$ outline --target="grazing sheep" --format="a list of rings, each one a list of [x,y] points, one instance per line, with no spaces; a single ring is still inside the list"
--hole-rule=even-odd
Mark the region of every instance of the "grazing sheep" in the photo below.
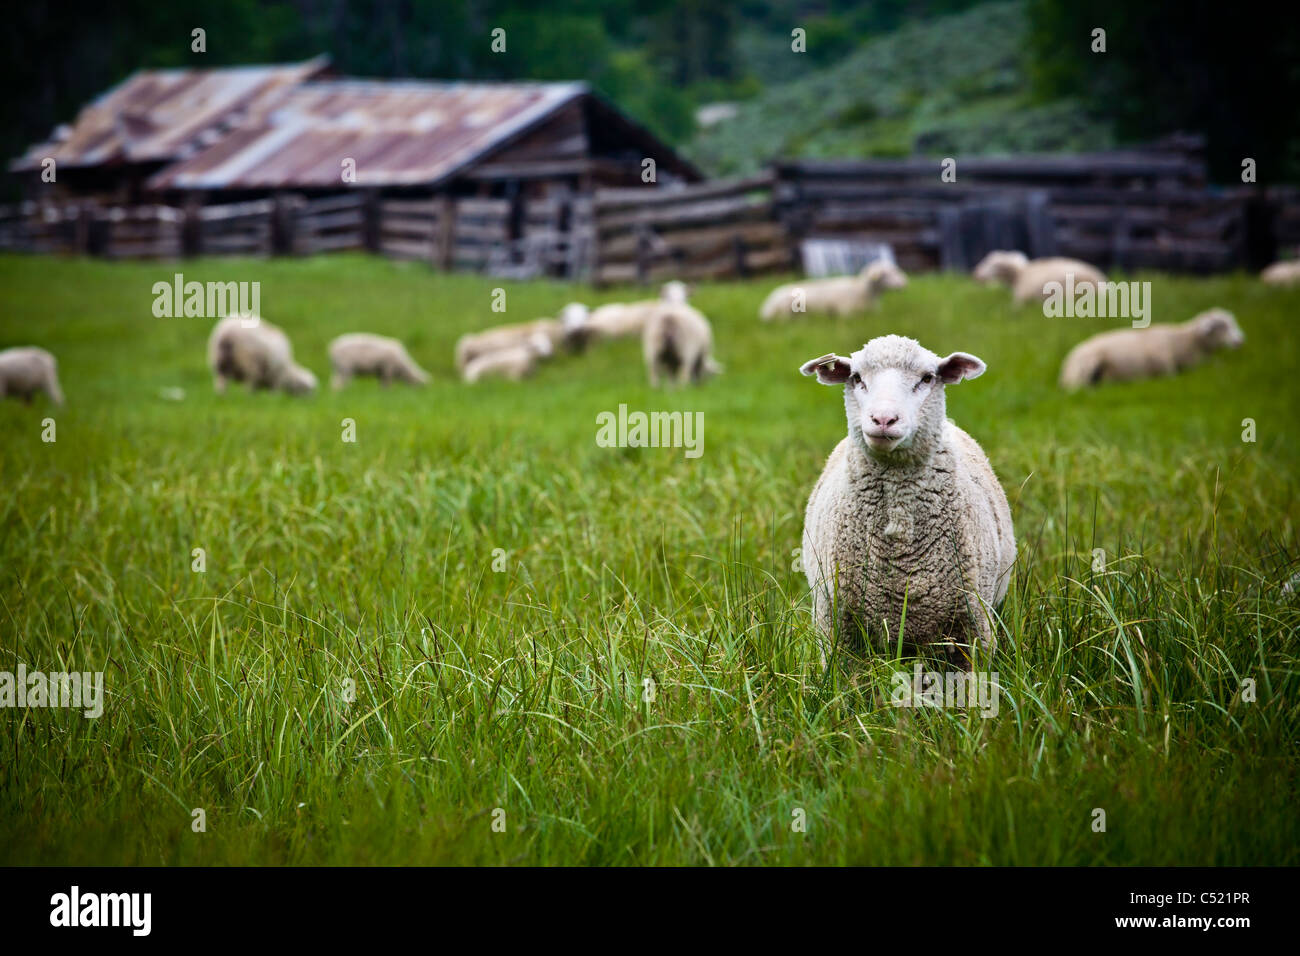
[[[802,554],[826,658],[838,632],[852,650],[893,647],[901,632],[908,645],[946,647],[950,654],[972,636],[989,652],[996,642],[986,609],[998,606],[1005,596],[1017,550],[1008,501],[984,453],[974,439],[946,418],[945,387],[983,374],[985,362],[961,351],[942,358],[908,337],[889,335],[873,339],[847,358],[832,353],[805,363],[799,370],[826,385],[843,386],[849,433],[834,449],[807,503]]]
[[[38,347],[15,347],[0,351],[0,398],[11,396],[22,398],[26,404],[30,404],[34,393],[42,390],[56,406],[62,406],[64,402],[57,375],[57,361],[51,353]]]
[[[1195,364],[1211,352],[1224,347],[1237,348],[1244,342],[1244,336],[1232,313],[1217,308],[1201,313],[1182,324],[1157,324],[1141,329],[1126,328],[1098,334],[1078,344],[1068,353],[1061,367],[1060,386],[1068,391],[1105,381],[1124,381],[1174,374]]]
[[[1261,281],[1271,285],[1290,286],[1300,284],[1300,260],[1288,260],[1276,262],[1265,269],[1260,274]]]
[[[678,384],[699,383],[705,376],[722,372],[722,367],[712,359],[713,340],[711,327],[707,319],[694,307],[683,303],[675,304],[663,303],[648,316],[643,334],[643,352],[651,387],[658,387],[661,373],[669,375]]]
[[[459,339],[456,345],[456,364],[462,374],[472,360],[487,353],[516,348],[523,345],[539,333],[548,339],[554,352],[563,347],[570,351],[582,351],[588,337],[588,309],[582,303],[569,303],[561,312],[559,318],[546,318],[524,323],[494,327],[483,332],[466,334]]]
[[[873,307],[882,291],[902,289],[907,285],[906,275],[892,261],[876,260],[865,267],[855,276],[844,276],[820,279],[812,279],[780,286],[770,293],[760,309],[760,318],[766,321],[793,316],[802,313],[827,313],[840,317],[846,317]],[[803,309],[797,311],[801,293]]]
[[[642,335],[646,322],[653,311],[665,303],[676,304],[687,304],[690,289],[683,283],[675,280],[663,285],[659,300],[647,300],[630,303],[617,303],[600,306],[591,312],[588,325],[593,336],[607,340]]]
[[[365,333],[352,333],[334,338],[329,347],[329,354],[333,371],[332,386],[335,390],[341,389],[355,375],[369,375],[378,377],[382,386],[386,386],[395,381],[421,386],[430,382],[430,376],[415,363],[402,343],[396,339]]]
[[[1054,281],[1065,287],[1068,275],[1072,275],[1075,290],[1091,284],[1094,288],[1106,279],[1100,270],[1080,260],[1058,257],[1030,260],[1021,252],[1000,250],[987,253],[971,274],[978,282],[1007,284],[1013,290],[1013,301],[1017,304],[1044,300],[1048,295],[1044,287]]]
[[[218,394],[224,394],[228,381],[245,382],[251,390],[276,388],[292,395],[309,394],[317,388],[317,378],[311,371],[294,362],[290,341],[282,330],[261,318],[249,315],[230,315],[220,320],[213,329],[208,342],[209,364],[214,376],[214,388]]]
[[[462,371],[463,381],[473,384],[484,377],[501,377],[513,381],[518,381],[532,374],[539,360],[553,355],[554,347],[550,338],[543,332],[534,332],[530,337],[521,342],[491,351],[477,354],[470,359]]]

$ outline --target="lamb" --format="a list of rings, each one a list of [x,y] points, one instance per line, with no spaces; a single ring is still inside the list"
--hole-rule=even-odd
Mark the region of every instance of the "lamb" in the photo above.
[[[381,385],[388,386],[393,380],[419,386],[427,385],[431,377],[415,363],[402,343],[396,339],[365,333],[353,333],[337,337],[330,343],[329,352],[333,374],[331,384],[335,390],[342,389],[355,375],[372,375],[379,378]]]
[[[1261,280],[1267,284],[1283,286],[1290,286],[1300,284],[1300,260],[1285,260],[1274,263],[1262,271],[1260,275]]]
[[[643,353],[651,387],[658,387],[661,373],[671,375],[677,384],[698,383],[708,375],[720,373],[723,369],[712,357],[713,338],[711,326],[706,318],[692,306],[682,303],[675,304],[663,303],[648,316],[643,334]]]
[[[224,394],[228,381],[245,382],[251,390],[276,388],[292,395],[310,394],[317,388],[317,377],[309,370],[294,362],[290,341],[282,330],[261,318],[250,314],[234,314],[221,319],[213,329],[208,342],[209,364],[214,376],[214,388],[218,394]]]
[[[0,398],[11,396],[21,398],[29,405],[35,392],[42,390],[56,406],[62,406],[65,400],[57,378],[57,361],[51,353],[38,347],[15,347],[0,351]]]
[[[974,638],[985,651],[992,652],[996,639],[987,613],[1005,598],[1017,549],[1008,501],[985,454],[974,439],[946,418],[945,387],[983,374],[986,363],[972,355],[957,351],[942,359],[910,338],[888,334],[871,340],[847,358],[831,353],[805,363],[799,370],[826,385],[843,386],[849,433],[834,449],[809,498],[801,549],[825,662],[839,636],[850,651],[892,648],[901,637],[909,645],[942,649],[955,656],[968,646],[963,639]]]
[[[659,300],[648,300],[629,303],[617,303],[600,306],[591,312],[588,325],[592,335],[598,338],[608,340],[643,334],[646,322],[652,312],[664,303],[677,304],[686,304],[689,297],[689,289],[684,283],[674,280],[663,285]]]
[[[1215,350],[1226,347],[1237,348],[1244,342],[1244,336],[1233,314],[1219,307],[1203,312],[1182,324],[1156,324],[1143,329],[1126,328],[1098,334],[1076,345],[1067,355],[1062,365],[1059,382],[1062,389],[1073,390],[1104,381],[1127,381],[1176,373],[1190,367]]]
[[[873,307],[883,291],[902,289],[907,285],[907,277],[893,261],[877,260],[862,268],[858,275],[809,280],[779,286],[768,295],[760,309],[760,318],[765,321],[793,316],[801,312],[826,313],[840,317],[846,317]]]
[[[527,340],[502,348],[477,354],[468,361],[462,372],[463,381],[473,384],[484,377],[497,376],[513,381],[518,381],[532,374],[539,360],[553,354],[553,346],[550,338],[544,332],[535,332]]]
[[[561,312],[559,318],[546,318],[524,323],[500,326],[478,333],[466,334],[457,341],[455,353],[457,367],[463,373],[472,360],[487,353],[525,346],[537,333],[546,336],[555,352],[561,347],[578,352],[584,347],[589,334],[587,329],[588,311],[586,306],[580,303],[569,303]]]
[[[1022,252],[998,250],[987,254],[977,265],[972,274],[977,281],[988,283],[1001,283],[1012,287],[1014,301],[1017,305],[1045,299],[1049,293],[1044,289],[1048,283],[1055,282],[1065,286],[1068,276],[1072,276],[1075,290],[1091,284],[1096,291],[1097,284],[1105,282],[1105,275],[1094,266],[1076,259],[1058,257],[1030,260]]]

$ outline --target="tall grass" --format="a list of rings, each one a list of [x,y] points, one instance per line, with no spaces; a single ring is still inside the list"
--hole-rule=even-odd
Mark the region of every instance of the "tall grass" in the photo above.
[[[98,720],[57,709],[0,710],[0,859],[7,863],[1202,864],[1297,863],[1297,658],[1300,605],[1280,585],[1297,571],[1296,297],[1238,276],[1204,281],[1153,276],[1157,321],[1177,320],[1216,303],[1236,310],[1248,343],[1181,377],[1065,397],[1054,388],[1055,367],[1071,342],[1110,323],[1012,311],[1004,294],[949,277],[921,277],[862,320],[759,326],[763,282],[708,285],[698,292],[728,371],[702,388],[664,394],[647,389],[634,342],[552,362],[524,384],[456,384],[449,355],[459,332],[492,324],[491,288],[506,285],[510,320],[551,313],[569,299],[616,300],[630,293],[454,276],[350,256],[304,262],[186,262],[186,279],[261,279],[264,313],[291,333],[300,359],[322,374],[326,341],[359,329],[400,335],[438,380],[425,391],[358,385],[301,402],[273,394],[213,396],[202,356],[209,321],[152,318],[150,288],[170,267],[0,258],[0,345],[39,343],[59,354],[68,408],[0,403],[0,669],[104,670],[108,704]],[[796,375],[800,361],[895,330],[940,351],[971,350],[990,363],[984,378],[949,389],[949,414],[982,442],[1010,495],[1021,551],[1011,593],[997,616],[999,712],[892,707],[893,675],[915,664],[893,648],[852,669],[822,667],[797,554],[806,495],[844,426],[839,396]],[[597,447],[596,414],[619,405],[704,412],[705,452]],[[57,443],[39,440],[45,416],[56,418]],[[358,442],[341,442],[341,419],[355,419]],[[1256,420],[1258,441],[1240,440],[1245,417]],[[193,548],[205,549],[206,572],[192,571]]]

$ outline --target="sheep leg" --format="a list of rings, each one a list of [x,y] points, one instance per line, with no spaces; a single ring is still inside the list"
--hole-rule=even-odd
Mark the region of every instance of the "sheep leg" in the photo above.
[[[340,390],[346,386],[351,378],[350,374],[340,369],[336,369],[331,378],[331,388],[336,391]]]
[[[227,387],[227,380],[225,376],[220,374],[214,375],[214,390],[219,395],[224,395]]]

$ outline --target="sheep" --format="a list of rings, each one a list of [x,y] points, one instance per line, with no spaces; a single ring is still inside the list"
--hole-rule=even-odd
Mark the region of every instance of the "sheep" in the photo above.
[[[11,347],[0,352],[0,398],[11,396],[21,398],[29,405],[35,392],[42,390],[57,407],[65,403],[57,375],[57,361],[52,354],[40,347]]]
[[[943,359],[910,338],[888,335],[873,339],[847,358],[832,353],[806,362],[799,370],[824,385],[843,386],[849,432],[833,451],[808,500],[801,550],[825,663],[838,633],[852,652],[892,647],[902,637],[909,645],[940,648],[955,656],[971,636],[989,653],[996,643],[988,612],[1004,600],[1017,551],[1008,500],[984,452],[973,438],[946,417],[945,387],[983,374],[986,363],[971,354],[956,351]]]
[[[1195,364],[1211,352],[1224,347],[1237,348],[1244,342],[1244,336],[1233,314],[1219,307],[1203,312],[1182,324],[1156,324],[1143,329],[1124,328],[1098,334],[1076,345],[1067,355],[1061,367],[1059,382],[1061,388],[1070,391],[1105,381],[1124,381],[1174,374]]]
[[[629,303],[617,303],[600,306],[591,312],[588,325],[593,336],[607,340],[643,334],[644,328],[649,315],[663,303],[686,304],[689,297],[689,289],[684,283],[674,280],[663,285],[659,300],[648,300]]]
[[[524,323],[500,326],[477,333],[466,334],[458,340],[455,349],[456,367],[463,373],[472,360],[487,353],[523,346],[535,335],[540,333],[548,339],[554,352],[562,346],[570,351],[580,351],[585,345],[589,334],[587,327],[589,313],[587,307],[580,303],[569,303],[561,312],[559,318],[546,318]]]
[[[290,341],[282,330],[261,318],[250,314],[235,314],[221,319],[213,329],[208,342],[209,364],[214,376],[214,389],[219,394],[224,394],[228,381],[245,382],[250,390],[276,388],[292,395],[310,394],[317,388],[317,377],[309,370],[294,362]]]
[[[840,317],[846,317],[873,307],[882,291],[902,289],[907,285],[907,277],[895,263],[885,260],[877,260],[865,266],[857,275],[810,280],[779,286],[768,295],[760,309],[760,318],[765,321],[792,316],[800,312],[827,313]],[[803,307],[797,310],[801,298]]]
[[[1260,275],[1261,280],[1267,284],[1283,286],[1290,286],[1300,284],[1300,260],[1285,260],[1274,263],[1262,271]]]
[[[365,333],[353,333],[340,336],[331,341],[328,351],[333,372],[331,383],[335,390],[342,389],[355,375],[372,375],[378,377],[381,385],[386,386],[395,381],[420,386],[427,385],[431,377],[415,363],[402,343],[396,339]]]
[[[1045,288],[1048,283],[1056,282],[1065,287],[1068,276],[1072,276],[1075,290],[1090,285],[1096,290],[1097,285],[1105,281],[1105,275],[1094,266],[1076,259],[1056,257],[1030,260],[1022,252],[998,250],[989,253],[979,262],[971,275],[979,282],[1007,284],[1012,289],[1014,302],[1019,305],[1033,301],[1041,301],[1049,295]]]
[[[651,387],[658,387],[661,373],[665,373],[673,377],[677,384],[698,383],[708,375],[720,373],[723,369],[712,357],[713,338],[710,323],[698,310],[687,304],[664,303],[650,313],[643,332],[643,353]]]
[[[550,338],[543,332],[536,332],[521,342],[491,351],[480,353],[471,358],[462,371],[463,381],[472,384],[487,376],[498,376],[513,381],[518,381],[532,374],[538,361],[553,354],[554,347]]]

